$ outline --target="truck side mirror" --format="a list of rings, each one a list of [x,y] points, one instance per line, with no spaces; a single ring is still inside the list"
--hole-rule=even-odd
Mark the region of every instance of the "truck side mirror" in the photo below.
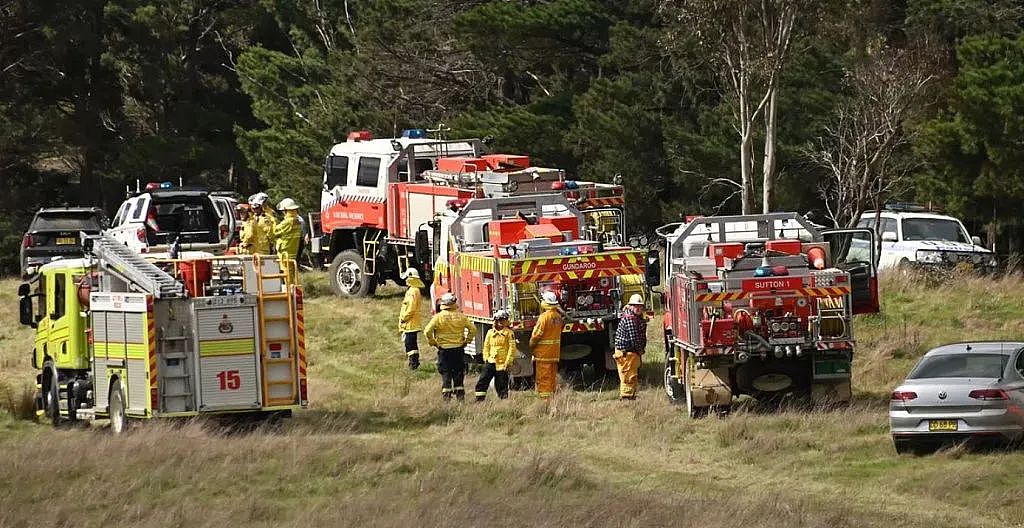
[[[20,297],[19,307],[20,315],[20,323],[23,325],[29,326],[33,328],[37,327],[33,312],[33,307],[32,296],[24,295]]]
[[[661,284],[661,275],[660,254],[655,248],[647,252],[646,260],[645,277],[648,287],[657,286]]]
[[[882,233],[882,241],[887,242],[898,242],[898,237],[896,233],[891,231],[887,231]]]
[[[429,235],[428,231],[422,229],[417,231],[415,236],[414,247],[415,256],[418,266],[422,268],[426,264],[428,268],[431,260],[431,250],[429,242]]]
[[[980,246],[982,245],[982,241],[980,237],[976,235],[971,237],[972,243],[975,245]]]
[[[30,284],[26,283],[19,284],[18,293],[19,297],[25,297],[29,295],[31,290]]]

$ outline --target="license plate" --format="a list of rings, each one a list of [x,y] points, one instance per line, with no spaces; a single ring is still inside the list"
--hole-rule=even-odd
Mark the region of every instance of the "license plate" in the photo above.
[[[56,239],[56,245],[73,245],[77,243],[79,239],[72,237],[60,237]]]
[[[958,430],[958,420],[929,420],[929,431],[935,432],[954,431]]]

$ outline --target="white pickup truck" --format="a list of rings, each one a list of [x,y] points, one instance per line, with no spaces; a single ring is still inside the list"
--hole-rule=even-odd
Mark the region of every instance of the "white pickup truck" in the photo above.
[[[998,266],[998,260],[992,251],[982,246],[980,238],[970,236],[963,224],[957,218],[929,212],[924,207],[907,207],[898,209],[864,213],[857,226],[861,228],[875,228],[876,214],[881,225],[877,232],[881,233],[881,249],[878,270],[910,266],[933,267],[952,267],[962,263],[984,271],[990,271]]]

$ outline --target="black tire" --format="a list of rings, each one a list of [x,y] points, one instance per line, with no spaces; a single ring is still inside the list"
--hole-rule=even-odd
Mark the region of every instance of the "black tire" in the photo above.
[[[124,433],[128,427],[128,419],[126,413],[126,407],[124,394],[121,385],[120,380],[115,380],[110,389],[108,403],[109,408],[108,412],[110,420],[110,430],[113,435],[119,435]]]
[[[44,364],[44,381],[42,389],[43,406],[44,414],[55,428],[61,424],[61,419],[59,401],[59,383],[57,373],[52,363],[48,362]]]
[[[345,297],[363,297],[372,296],[376,289],[376,282],[375,278],[366,274],[366,267],[364,257],[352,249],[341,252],[334,257],[329,269],[332,288],[337,295]]]

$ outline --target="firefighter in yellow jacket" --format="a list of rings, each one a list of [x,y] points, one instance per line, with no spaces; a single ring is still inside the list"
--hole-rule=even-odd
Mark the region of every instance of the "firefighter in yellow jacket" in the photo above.
[[[474,341],[476,330],[472,322],[458,310],[455,295],[446,292],[440,299],[441,311],[432,317],[424,329],[424,334],[430,345],[438,348],[438,370],[442,378],[442,398],[447,401],[454,395],[459,401],[463,401],[465,396],[464,381],[466,367],[465,362],[465,347]]]
[[[261,229],[264,235],[263,245],[257,247],[255,253],[264,254],[276,254],[276,245],[274,239],[274,233],[277,222],[276,216],[267,203],[269,196],[263,192],[259,192],[249,198],[249,203],[253,213],[253,217]]]
[[[558,298],[553,292],[548,291],[543,293],[541,307],[543,311],[533,329],[530,341],[530,347],[534,362],[536,392],[540,397],[546,399],[551,397],[557,388],[558,363],[560,355],[560,346],[563,327],[563,320],[560,314]]]
[[[484,368],[475,387],[475,398],[477,402],[484,401],[490,384],[493,379],[498,399],[507,399],[509,390],[509,378],[508,371],[515,359],[517,351],[517,342],[514,332],[508,327],[509,315],[506,310],[499,310],[493,314],[494,327],[488,331],[484,341],[482,355],[484,363]]]
[[[236,207],[240,214],[239,242],[236,252],[239,254],[256,254],[258,249],[262,247],[267,247],[268,243],[261,227],[255,218],[251,213],[251,207],[247,204],[238,204]]]
[[[408,288],[403,299],[399,316],[399,331],[403,337],[403,342],[407,356],[410,370],[417,370],[420,364],[417,337],[418,333],[423,329],[422,316],[422,289],[424,285],[416,269],[410,268],[402,275]]]

